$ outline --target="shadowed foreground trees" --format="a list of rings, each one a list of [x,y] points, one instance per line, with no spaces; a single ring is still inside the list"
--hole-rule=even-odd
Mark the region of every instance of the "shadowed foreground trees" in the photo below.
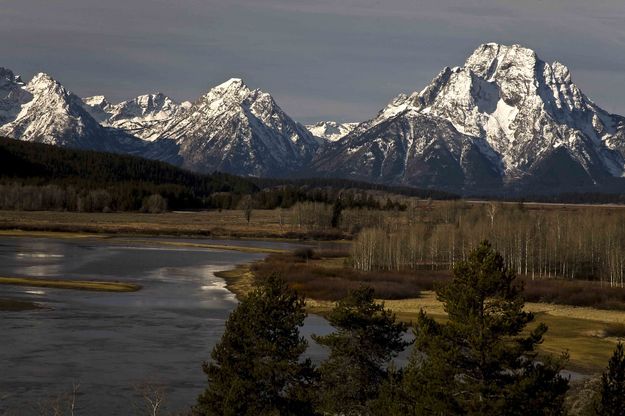
[[[525,327],[534,320],[534,315],[524,311],[520,288],[501,255],[484,241],[463,261],[456,264],[452,282],[438,290],[438,297],[443,303],[449,319],[442,324],[421,312],[414,329],[415,341],[411,357],[405,369],[397,370],[391,360],[410,343],[404,340],[406,325],[396,322],[394,314],[375,301],[372,288],[361,288],[337,303],[327,318],[336,331],[328,335],[315,337],[316,342],[329,348],[329,357],[316,369],[301,357],[307,346],[298,331],[305,317],[303,300],[281,280],[272,276],[239,305],[228,320],[223,338],[212,353],[213,362],[204,365],[210,386],[199,398],[194,413],[198,415],[287,415],[291,414],[362,415],[564,415],[564,396],[568,389],[568,380],[560,375],[565,357],[558,360],[538,357],[536,349],[548,328],[541,324],[529,330]]]
[[[440,415],[454,414],[463,415],[563,415],[563,401],[569,381],[560,375],[563,360],[538,360],[536,350],[548,328],[542,324],[527,333],[523,330],[535,319],[531,313],[523,311],[524,302],[521,296],[521,287],[515,283],[515,275],[507,269],[502,256],[495,252],[488,242],[483,242],[468,258],[455,266],[453,281],[436,292],[448,315],[448,321],[442,325],[422,312],[416,322],[414,350],[404,377],[403,390],[405,405],[401,413],[419,415],[427,414]]]
[[[610,360],[606,371],[602,376],[601,380],[600,399],[597,411],[598,416],[625,416],[625,353],[623,344],[619,343],[616,348],[613,355]]]
[[[371,401],[377,397],[380,383],[386,376],[386,364],[411,343],[402,339],[406,329],[405,324],[397,322],[395,316],[381,304],[375,302],[373,289],[364,287],[350,293],[346,298],[338,302],[327,318],[336,331],[328,335],[314,337],[316,342],[329,348],[330,356],[320,365],[319,372],[321,377],[318,398],[320,409],[327,414],[363,414]]]
[[[211,354],[212,362],[204,364],[203,368],[208,378],[208,388],[201,394],[193,411],[194,415],[301,415],[312,414],[310,402],[305,396],[312,391],[308,388],[312,382],[313,370],[310,360],[301,360],[302,353],[306,350],[307,342],[298,332],[305,319],[304,300],[284,282],[275,276],[271,276],[244,299],[228,318],[224,335]]]

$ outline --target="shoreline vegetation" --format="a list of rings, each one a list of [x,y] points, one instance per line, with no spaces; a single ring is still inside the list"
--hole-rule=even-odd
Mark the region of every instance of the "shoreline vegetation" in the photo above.
[[[275,254],[288,252],[286,250],[271,248],[247,246],[227,244],[212,244],[176,241],[167,241],[154,239],[150,240],[133,239],[129,240],[124,240],[121,236],[106,234],[94,234],[67,232],[37,231],[27,231],[16,229],[12,230],[0,230],[0,237],[20,237],[43,238],[74,239],[104,239],[115,238],[117,242],[152,245],[209,249],[216,250],[235,251],[247,253]]]
[[[322,229],[309,225],[287,225],[279,210],[254,210],[249,224],[246,220],[244,210],[172,212],[158,214],[138,213],[84,213],[53,211],[0,211],[0,235],[44,237],[48,236],[72,238],[77,237],[142,236],[159,236],[228,239],[308,240],[323,241],[351,240],[354,236],[348,231]]]
[[[0,285],[10,285],[36,287],[93,291],[110,292],[134,292],[140,290],[141,286],[137,284],[124,282],[102,281],[76,280],[50,279],[42,279],[26,277],[0,277]]]
[[[536,314],[536,322],[527,329],[531,330],[539,323],[544,323],[549,327],[549,331],[539,349],[543,355],[558,355],[563,351],[568,351],[570,358],[567,369],[581,374],[590,375],[600,372],[611,355],[617,342],[625,336],[625,311],[617,310],[609,310],[541,302],[525,302],[525,310]],[[214,273],[219,277],[225,280],[227,288],[240,300],[253,290],[256,279],[266,277],[265,271],[272,269],[281,269],[274,262],[277,256],[282,264],[282,270],[294,265],[307,269],[342,269],[345,259],[338,257],[331,257],[302,260],[295,255],[278,255],[250,263],[237,265],[231,269]],[[416,296],[402,299],[376,299],[396,314],[398,320],[409,325],[413,325],[422,309],[439,322],[446,322],[447,316],[441,302],[437,300],[434,290],[420,290]],[[321,299],[307,295],[307,290],[302,290],[306,300],[306,310],[310,313],[326,317],[335,305],[335,299]],[[304,287],[291,280],[290,286],[301,291]],[[338,290],[335,294],[338,299],[345,292]],[[357,281],[349,290],[361,284]]]

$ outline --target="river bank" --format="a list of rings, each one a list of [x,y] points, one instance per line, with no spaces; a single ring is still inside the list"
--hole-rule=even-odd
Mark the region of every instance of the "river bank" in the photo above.
[[[535,314],[535,322],[528,327],[529,330],[539,323],[544,323],[550,328],[540,349],[540,353],[559,356],[566,351],[570,357],[567,369],[589,377],[604,370],[617,342],[625,336],[625,311],[600,309],[536,302],[526,302],[525,309]],[[334,307],[334,299],[311,297],[310,293],[328,296],[328,288],[336,287],[338,291],[345,289],[345,285],[336,281],[336,276],[344,276],[348,282],[357,277],[349,276],[347,269],[341,269],[341,264],[345,264],[345,259],[337,258],[320,258],[310,259],[303,262],[295,257],[281,256],[275,264],[277,269],[290,270],[297,275],[291,283],[306,295],[306,306],[309,313],[324,316]],[[378,299],[393,311],[401,321],[412,324],[422,309],[438,321],[446,321],[446,313],[433,290],[421,290],[417,296],[398,299]],[[227,289],[233,292],[238,298],[242,298],[252,289],[258,272],[263,275],[267,260],[263,259],[252,263],[239,265],[229,270],[218,272],[217,275],[225,280]],[[318,279],[319,275],[326,276],[328,282],[322,291],[316,291],[316,285],[310,286],[300,283],[300,275],[309,275],[311,279]],[[301,268],[314,270],[310,274],[283,264],[290,258]],[[323,272],[324,268],[337,270]],[[312,291],[306,291],[312,287]]]

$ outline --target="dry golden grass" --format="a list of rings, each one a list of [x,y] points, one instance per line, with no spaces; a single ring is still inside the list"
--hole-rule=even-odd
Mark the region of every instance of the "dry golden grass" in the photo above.
[[[244,211],[239,210],[225,210],[219,211],[185,212],[170,212],[159,214],[137,213],[88,213],[43,211],[0,211],[0,229],[7,235],[32,235],[36,233],[42,236],[49,236],[48,232],[54,232],[53,236],[76,233],[87,236],[94,233],[117,234],[184,235],[207,236],[225,238],[299,238],[313,236],[319,236],[325,239],[339,238],[343,235],[335,231],[319,232],[302,227],[280,224],[280,210],[254,210],[249,225],[245,219]]]
[[[39,287],[80,290],[114,292],[132,292],[140,290],[141,286],[136,284],[120,282],[96,281],[72,280],[48,279],[42,279],[22,277],[0,277],[0,284]]]
[[[596,321],[606,323],[625,323],[625,311],[615,310],[609,310],[597,309],[589,307],[578,307],[566,305],[539,303],[526,303],[526,309],[537,314],[541,313],[553,316],[581,320]]]
[[[543,321],[549,328],[539,352],[558,356],[564,352],[569,352],[570,360],[567,368],[587,374],[599,373],[605,367],[618,339],[612,336],[607,336],[613,324],[625,322],[625,311],[610,311],[550,304],[534,303],[526,303],[526,309],[536,314],[535,324]],[[442,304],[437,300],[434,291],[423,291],[418,298],[398,300],[383,300],[385,306],[393,311],[401,321],[410,323],[415,321],[420,311],[423,310],[438,321],[443,322],[447,317]],[[226,280],[228,288],[240,298],[253,289],[254,275],[249,265],[241,265],[232,270],[218,273],[218,275]],[[331,301],[307,298],[306,307],[309,313],[325,315],[332,309],[335,303]]]
[[[234,269],[216,272],[215,275],[223,279],[226,283],[226,288],[233,293],[240,299],[244,298],[253,288],[254,282],[254,276],[249,264],[243,264],[235,267]]]
[[[24,237],[47,238],[72,239],[85,238],[105,238],[106,236],[102,234],[92,234],[76,232],[64,232],[42,231],[28,231],[16,229],[12,229],[10,230],[0,230],[0,236],[13,237]]]
[[[540,349],[541,353],[559,355],[564,352],[568,352],[570,356],[568,368],[585,373],[595,373],[601,371],[606,365],[619,339],[613,336],[607,336],[614,323],[625,323],[625,311],[610,311],[550,304],[536,303],[526,303],[526,310],[533,312],[536,316],[535,323],[530,328],[542,321],[550,328]],[[446,314],[442,305],[436,298],[435,292],[425,291],[418,299],[392,300],[384,301],[385,305],[396,313],[398,318],[406,322],[413,321],[421,309],[438,320],[445,320]]]

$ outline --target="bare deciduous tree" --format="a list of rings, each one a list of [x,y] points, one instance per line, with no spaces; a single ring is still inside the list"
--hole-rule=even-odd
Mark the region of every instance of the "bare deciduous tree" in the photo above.
[[[152,382],[143,382],[135,385],[135,391],[141,402],[137,409],[141,414],[149,416],[158,416],[162,412],[166,396],[166,390],[164,385]]]

